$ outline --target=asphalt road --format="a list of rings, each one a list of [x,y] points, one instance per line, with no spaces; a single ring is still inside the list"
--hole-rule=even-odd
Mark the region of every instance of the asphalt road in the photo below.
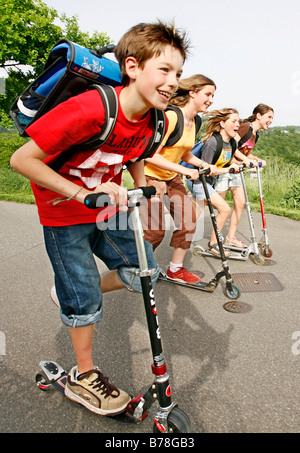
[[[161,282],[156,285],[155,294],[165,356],[172,389],[172,399],[190,416],[192,433],[296,433],[300,432],[299,397],[300,339],[300,312],[299,281],[300,259],[299,222],[267,214],[268,232],[273,255],[264,266],[256,266],[249,257],[246,262],[229,260],[231,274],[251,284],[250,292],[242,291],[239,301],[250,305],[251,310],[244,313],[232,313],[224,310],[223,305],[229,300],[223,295],[224,280],[212,294]],[[35,376],[41,360],[55,360],[69,370],[75,363],[68,330],[61,323],[58,309],[50,299],[50,289],[53,283],[53,276],[44,247],[42,233],[35,206],[0,202],[1,221],[0,262],[1,287],[0,300],[0,433],[15,433],[147,433],[151,433],[157,405],[153,405],[146,420],[140,425],[126,425],[91,413],[79,405],[70,401],[57,391],[43,392],[35,385]],[[142,297],[125,290],[105,295],[104,318],[96,328],[94,354],[102,371],[117,385],[133,395],[144,393],[154,380],[151,370],[152,358]],[[185,262],[187,269],[204,274],[203,281],[209,281],[221,268],[221,262],[215,259],[196,256],[188,252]],[[169,231],[155,255],[162,268],[166,268],[171,256],[171,250],[168,245]],[[249,241],[249,229],[247,217],[244,211],[237,235]],[[206,212],[204,223],[204,239],[200,242],[206,245],[211,229],[211,224]],[[258,240],[261,235],[261,217],[259,213],[253,214]],[[99,263],[100,271],[104,270],[103,265]],[[267,282],[267,289],[260,281]]]

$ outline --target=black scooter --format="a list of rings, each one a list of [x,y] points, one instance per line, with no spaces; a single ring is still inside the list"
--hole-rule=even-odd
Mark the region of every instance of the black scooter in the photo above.
[[[210,169],[203,170],[200,166],[199,175],[199,180],[195,181],[195,184],[202,183],[204,189],[212,223],[216,236],[221,258],[223,270],[217,273],[213,279],[206,283],[201,281],[197,283],[193,284],[178,281],[168,278],[166,273],[161,270],[159,279],[163,281],[207,292],[213,292],[217,287],[221,278],[225,276],[226,285],[223,291],[225,296],[231,300],[235,300],[239,298],[241,293],[238,287],[234,285],[224,251],[223,241],[216,221],[214,211],[207,187],[206,176],[210,173]],[[200,254],[199,247],[195,247],[193,252],[195,256],[202,255],[202,250]]]
[[[146,187],[128,191],[128,205],[131,215],[140,267],[139,274],[141,279],[142,289],[151,346],[153,357],[152,372],[155,376],[155,381],[144,395],[138,395],[129,402],[124,412],[111,418],[124,423],[134,423],[138,424],[144,421],[151,406],[157,401],[160,406],[154,418],[153,433],[190,433],[190,420],[186,413],[173,403],[171,397],[171,392],[162,345],[155,300],[152,284],[151,276],[154,271],[148,268],[142,228],[139,212],[140,199],[144,197],[149,198],[156,193],[154,187]],[[36,376],[36,383],[42,391],[54,387],[63,393],[68,373],[56,362],[44,361],[40,363],[41,370]],[[85,199],[85,205],[92,209],[110,205],[107,194],[90,194]]]

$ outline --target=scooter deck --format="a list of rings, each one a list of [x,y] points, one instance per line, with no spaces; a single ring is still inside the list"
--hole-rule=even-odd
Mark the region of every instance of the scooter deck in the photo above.
[[[36,384],[40,389],[44,391],[49,390],[53,388],[59,391],[65,396],[65,388],[66,386],[68,373],[57,362],[51,361],[44,361],[40,362],[41,372],[36,374]],[[121,423],[128,424],[136,423],[134,419],[127,414],[126,410],[116,415],[106,415],[106,417],[110,418],[117,421]]]
[[[201,246],[196,245],[193,250],[193,254],[197,256],[204,256],[211,257],[215,259],[222,260],[221,255],[218,255],[213,253]],[[247,249],[241,249],[244,251],[240,252],[238,252],[235,248],[235,251],[231,251],[230,255],[226,256],[226,260],[243,260],[243,261],[247,259],[249,255],[249,250]],[[229,250],[227,247],[223,246],[224,250]]]
[[[218,286],[214,283],[210,282],[209,283],[205,282],[201,282],[201,281],[195,284],[187,283],[172,279],[167,277],[167,275],[161,272],[159,276],[159,280],[178,285],[194,289],[208,292],[212,293],[216,288]]]

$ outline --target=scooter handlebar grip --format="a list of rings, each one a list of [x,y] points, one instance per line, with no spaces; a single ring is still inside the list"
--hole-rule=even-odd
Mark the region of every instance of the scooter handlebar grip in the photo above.
[[[95,209],[97,208],[110,206],[112,205],[110,201],[109,195],[105,193],[94,193],[87,195],[84,200],[84,203],[87,208],[91,209]]]
[[[141,189],[143,193],[143,196],[148,199],[155,195],[156,194],[156,190],[154,186],[144,186],[146,187],[142,187],[138,188]],[[128,191],[128,195],[130,196],[130,192],[132,191]]]
[[[84,203],[86,207],[90,209],[94,209],[103,207],[112,206],[109,195],[105,193],[94,193],[87,195],[84,200]],[[141,193],[145,198],[150,198],[156,194],[156,190],[155,187],[151,186],[144,186],[146,187],[141,187],[138,189],[128,190],[128,197]]]
[[[199,171],[199,174],[207,175],[210,174],[210,170],[211,172],[210,168],[205,168],[207,169],[201,169],[201,171]]]

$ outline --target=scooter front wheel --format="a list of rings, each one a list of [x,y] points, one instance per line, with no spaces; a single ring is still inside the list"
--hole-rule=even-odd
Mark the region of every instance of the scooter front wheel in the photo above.
[[[228,298],[232,300],[235,300],[239,298],[241,293],[239,289],[236,285],[231,285],[231,289],[232,287],[231,291],[230,288],[226,286],[224,290],[224,295]]]
[[[269,248],[264,248],[262,252],[264,257],[269,258],[271,258],[273,254],[272,250]]]
[[[172,409],[167,418],[168,429],[168,433],[189,433],[191,428],[190,420],[187,414],[176,406]],[[156,419],[155,420],[153,430],[154,433],[160,433],[162,434],[166,432]]]

